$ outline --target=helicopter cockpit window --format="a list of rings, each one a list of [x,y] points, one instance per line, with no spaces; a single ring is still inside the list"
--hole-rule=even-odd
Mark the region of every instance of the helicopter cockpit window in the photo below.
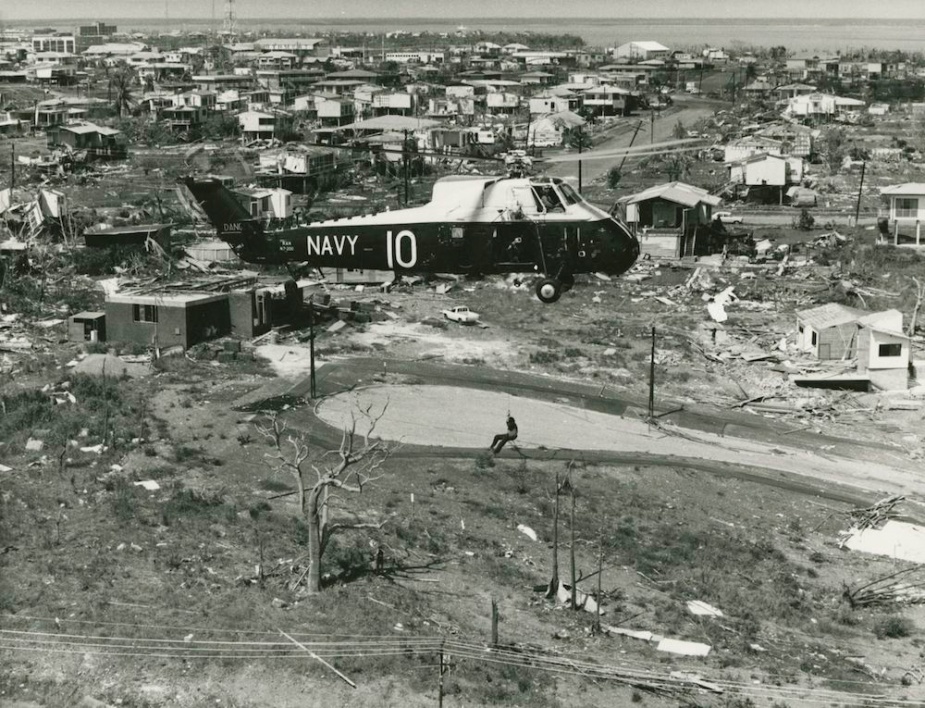
[[[564,211],[564,207],[557,192],[552,185],[534,184],[533,189],[546,212],[560,211]]]
[[[558,186],[564,198],[567,205],[573,205],[581,202],[582,198],[575,189],[565,182],[559,182]]]

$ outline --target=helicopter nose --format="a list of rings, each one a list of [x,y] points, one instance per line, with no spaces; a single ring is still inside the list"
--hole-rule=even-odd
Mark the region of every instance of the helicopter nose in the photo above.
[[[608,228],[611,236],[611,263],[610,274],[621,275],[630,269],[636,261],[640,252],[639,242],[625,224],[611,218]]]

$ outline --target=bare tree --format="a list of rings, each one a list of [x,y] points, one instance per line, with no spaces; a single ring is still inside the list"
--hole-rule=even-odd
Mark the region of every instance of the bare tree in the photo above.
[[[369,421],[368,431],[361,435],[357,433],[357,418],[352,414],[350,425],[344,427],[339,448],[314,455],[303,434],[289,433],[286,423],[273,414],[266,424],[257,424],[257,431],[270,440],[275,452],[266,454],[269,465],[278,471],[292,476],[296,484],[300,511],[308,528],[308,552],[309,566],[303,577],[307,577],[307,590],[310,595],[321,592],[321,560],[330,538],[337,532],[348,529],[381,528],[385,522],[362,522],[356,519],[331,521],[331,507],[339,492],[361,493],[365,486],[381,478],[381,469],[392,450],[383,442],[373,437],[376,425],[387,409],[387,405],[375,416],[368,408],[360,413]]]
[[[570,477],[574,459],[567,464],[565,480],[560,483],[560,478],[557,470],[555,480],[555,498],[553,528],[552,557],[552,569],[551,576],[546,593],[546,598],[553,598],[557,595],[560,584],[558,560],[558,527],[560,506],[559,501],[562,492],[570,489],[571,485]]]

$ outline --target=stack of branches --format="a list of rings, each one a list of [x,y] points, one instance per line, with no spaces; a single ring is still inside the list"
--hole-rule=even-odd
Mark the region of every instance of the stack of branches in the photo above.
[[[922,571],[922,567],[911,567],[883,576],[865,584],[852,588],[846,584],[842,595],[849,603],[852,608],[887,605],[900,602],[915,603],[925,602],[925,588],[925,576],[915,574]]]
[[[894,508],[906,498],[901,495],[895,495],[881,500],[869,507],[856,509],[846,512],[853,522],[850,533],[840,543],[842,547],[849,537],[868,528],[877,528],[895,515]]]

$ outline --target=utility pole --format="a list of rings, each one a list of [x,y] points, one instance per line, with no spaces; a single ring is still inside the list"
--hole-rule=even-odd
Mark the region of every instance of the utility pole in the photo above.
[[[310,398],[316,399],[316,373],[315,350],[315,333],[314,329],[315,319],[315,313],[313,300],[313,296],[309,299],[310,312],[309,310],[310,342]]]
[[[599,535],[599,552],[597,576],[597,611],[594,625],[595,631],[599,634],[601,630],[602,600],[602,581],[603,559],[603,545],[604,525],[602,522]]]
[[[570,494],[571,498],[570,521],[570,572],[571,592],[570,605],[572,610],[578,610],[577,597],[576,566],[575,555],[575,529],[574,525],[575,519],[575,487],[571,485]]]
[[[578,153],[580,156],[582,152],[583,134],[582,125],[578,125]],[[579,194],[582,190],[582,162],[579,158],[578,165],[578,188]]]
[[[409,170],[407,148],[408,150],[408,132],[406,128],[403,132],[404,137],[402,157],[403,161],[404,185],[404,203],[406,207],[409,202],[409,179],[408,168]]]
[[[498,629],[498,623],[499,617],[497,599],[494,597],[491,598],[491,647],[497,647],[499,642]]]
[[[438,680],[438,708],[443,708],[444,679],[443,676],[446,671],[444,657],[444,650],[445,640],[441,640],[439,655],[439,662],[438,669],[439,673]]]
[[[654,143],[654,131],[655,117],[655,113],[654,109],[650,109],[650,144]]]
[[[861,203],[862,190],[863,186],[866,167],[866,159],[862,164],[861,173],[856,205],[855,220],[855,226],[857,226],[859,221],[859,215]]]
[[[11,193],[15,186],[15,179],[16,175],[15,166],[15,145],[12,140],[10,145],[11,165]],[[11,195],[11,201],[12,199],[12,193]]]
[[[650,365],[649,386],[648,416],[650,423],[654,418],[654,382],[655,364],[654,360],[655,354],[655,326],[653,326],[651,334],[652,338],[651,347]]]
[[[643,124],[643,120],[640,120],[637,125],[627,149],[631,148],[637,136],[640,131]],[[628,153],[624,153],[623,157],[618,169],[621,173],[628,155]]]
[[[558,591],[559,585],[558,562],[558,531],[559,501],[560,489],[559,474],[557,469],[555,476],[555,492],[554,523],[552,549],[552,571],[550,580],[546,595],[547,599],[555,598]]]

